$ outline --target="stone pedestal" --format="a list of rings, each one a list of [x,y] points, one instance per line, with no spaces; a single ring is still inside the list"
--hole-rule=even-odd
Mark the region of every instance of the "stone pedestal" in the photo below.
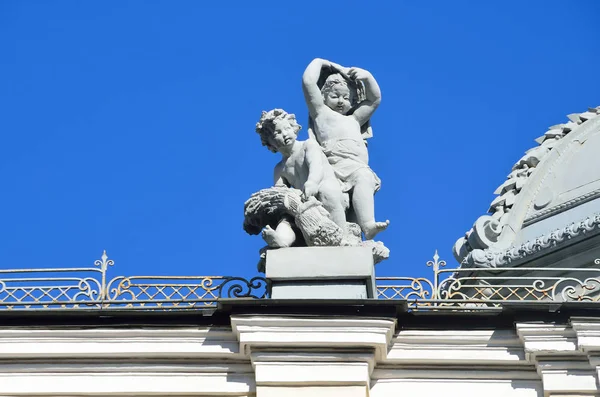
[[[272,284],[271,299],[358,299],[375,298],[376,291],[375,286],[374,264],[371,249],[364,247],[295,247],[267,251],[266,263],[266,278],[270,280]]]

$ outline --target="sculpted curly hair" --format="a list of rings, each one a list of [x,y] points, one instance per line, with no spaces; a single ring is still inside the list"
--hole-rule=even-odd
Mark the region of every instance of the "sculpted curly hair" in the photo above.
[[[331,91],[336,85],[343,85],[349,88],[351,98],[350,102],[354,104],[356,97],[355,99],[354,91],[353,87],[349,83],[341,74],[337,73],[328,76],[321,90],[321,94],[325,97],[327,93]]]
[[[269,142],[269,137],[273,134],[275,127],[275,122],[279,120],[287,120],[295,130],[296,136],[302,127],[297,123],[295,115],[287,113],[284,109],[274,109],[267,112],[263,111],[260,119],[256,125],[256,132],[260,135],[261,139],[262,145],[267,147],[272,152],[278,152]]]

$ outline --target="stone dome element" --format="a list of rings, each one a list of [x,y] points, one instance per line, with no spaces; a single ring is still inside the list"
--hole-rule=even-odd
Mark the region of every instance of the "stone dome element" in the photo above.
[[[495,191],[496,197],[492,202],[487,214],[478,218],[471,229],[455,243],[453,252],[456,258],[465,267],[472,266],[491,267],[513,265],[538,252],[560,246],[570,244],[599,233],[600,219],[597,215],[600,211],[600,106],[579,114],[570,114],[568,123],[551,126],[547,132],[536,140],[539,145],[527,151],[523,157],[516,162],[506,180]]]

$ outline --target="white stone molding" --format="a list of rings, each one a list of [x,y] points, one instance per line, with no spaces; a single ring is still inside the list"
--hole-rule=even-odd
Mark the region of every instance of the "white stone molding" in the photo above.
[[[387,350],[395,330],[396,320],[388,318],[348,318],[319,316],[321,317],[277,317],[246,315],[235,316],[231,317],[232,330],[237,336],[240,344],[239,351],[249,357],[251,352],[259,349],[283,347],[302,350],[308,348],[345,349],[373,349],[376,361],[383,361],[387,355]]]
[[[571,319],[571,324],[577,335],[579,350],[587,354],[590,366],[595,372],[596,379],[600,379],[600,319],[596,318],[581,318],[575,317]]]
[[[393,366],[382,366],[374,370],[371,377],[372,381],[387,380],[413,379],[434,380],[462,380],[466,382],[478,380],[525,380],[540,381],[540,376],[529,364],[526,368],[522,365],[513,366],[483,365],[471,366],[449,365],[442,365],[434,366],[430,365],[420,366],[411,365],[401,366],[395,365]]]
[[[516,326],[517,333],[523,342],[526,358],[529,362],[534,363],[538,356],[572,356],[577,354],[577,337],[575,332],[569,325],[538,323],[517,323]]]
[[[290,388],[278,386],[257,386],[256,390],[257,390],[256,396],[265,397],[361,397],[368,396],[369,390],[362,386],[307,386]]]
[[[5,328],[0,330],[0,395],[21,396],[74,396],[93,395],[112,396],[135,395],[222,395],[241,396],[255,393],[254,371],[247,358],[239,354],[239,344],[229,328],[211,327],[207,328],[189,327],[127,329],[109,328],[87,329],[51,329]]]
[[[257,384],[275,385],[283,383],[292,384],[333,384],[337,383],[350,384],[368,385],[370,378],[375,366],[373,350],[362,351],[358,349],[344,349],[347,350],[325,352],[319,351],[301,351],[293,352],[289,350],[276,351],[260,350],[252,353],[252,364],[255,368]]]
[[[255,373],[255,381],[258,386],[286,386],[290,387],[309,386],[362,386],[368,388],[370,384],[369,361],[361,362],[345,362],[341,360],[317,362],[305,361],[299,361],[287,362],[283,360],[284,355],[275,361],[254,361]]]
[[[466,389],[470,395],[484,394],[490,397],[597,396],[600,361],[600,319],[573,317],[568,324],[529,322],[516,323],[516,330],[503,328],[477,329],[452,329],[450,324],[437,329],[407,328],[396,331],[396,319],[317,315],[305,316],[233,315],[231,327],[186,327],[67,329],[0,328],[0,396],[112,396],[135,395],[212,396],[216,395],[269,397],[296,396],[384,397],[389,395],[460,396]]]
[[[113,328],[78,330],[74,329],[0,329],[0,359],[11,358],[57,358],[61,357],[76,358],[103,357],[143,358],[162,357],[170,357],[189,358],[198,357],[213,358],[244,359],[239,353],[239,345],[235,336],[229,328],[151,328],[121,329]]]
[[[393,340],[385,364],[418,365],[426,365],[430,364],[443,365],[488,365],[492,364],[505,365],[530,365],[525,359],[523,347],[521,342],[514,331],[510,330],[401,330]]]
[[[54,396],[58,397],[73,396],[162,396],[240,396],[253,395],[255,388],[253,374],[244,374],[223,372],[219,373],[111,373],[87,373],[83,372],[63,373],[48,372],[32,375],[27,373],[4,375],[0,375],[0,396]]]
[[[598,363],[595,358],[594,352],[600,353],[600,321],[593,319],[582,319],[572,318],[569,325],[534,323],[520,323],[516,325],[517,331],[524,344],[527,359],[536,365],[536,368],[542,379],[545,396],[565,394],[598,395]]]
[[[444,330],[415,330],[400,330],[393,340],[385,363],[377,367],[371,376],[372,382],[371,397],[383,397],[393,395],[418,395],[424,397],[477,395],[496,396],[518,396],[539,397],[542,389],[542,382],[534,366],[526,360],[522,342],[514,330],[505,329],[473,330],[448,329]]]
[[[578,345],[578,349],[583,352],[589,353],[600,354],[600,319],[596,318],[581,318],[573,317],[570,322],[573,329],[577,336]]]
[[[501,250],[485,249],[474,249],[464,258],[461,265],[464,267],[479,267],[490,268],[511,266],[526,259],[545,251],[559,248],[564,245],[571,244],[578,239],[581,239],[597,232],[600,227],[600,214],[596,213],[578,221],[570,223],[561,228],[550,231],[534,239],[526,241],[516,246],[510,246],[509,248]]]
[[[540,357],[536,360],[538,371],[542,379],[545,396],[551,396],[557,394],[570,394],[591,395],[596,396],[598,391],[596,371],[590,369],[589,361],[585,360],[578,360],[573,357],[566,358],[562,360],[558,360],[551,358]]]
[[[294,396],[348,396],[365,397],[369,395],[371,375],[377,363],[386,360],[388,348],[395,330],[396,320],[387,318],[296,317],[276,317],[245,315],[231,317],[232,329],[239,339],[240,345],[239,351],[249,357],[255,370],[257,397],[268,397],[277,395]]]
[[[585,194],[566,201],[552,207],[539,211],[526,219],[523,223],[524,226],[528,226],[536,221],[552,216],[561,212],[567,209],[584,203],[595,199],[600,197],[600,189],[596,189]]]
[[[127,373],[146,374],[169,373],[174,374],[197,373],[215,374],[224,373],[249,374],[253,375],[253,369],[250,363],[209,361],[205,359],[188,359],[128,360],[117,359],[113,360],[105,359],[101,360],[95,359],[84,360],[60,359],[52,359],[50,360],[36,360],[16,361],[10,360],[0,361],[0,376],[7,376],[17,374],[44,374],[48,373],[67,374],[87,373],[92,374]]]
[[[423,397],[467,397],[474,396],[497,397],[538,397],[542,395],[541,384],[540,380],[516,379],[468,379],[469,374],[465,373],[462,379],[446,379],[442,378],[432,379],[417,379],[413,378],[383,379],[375,381],[371,389],[370,397],[414,396]]]

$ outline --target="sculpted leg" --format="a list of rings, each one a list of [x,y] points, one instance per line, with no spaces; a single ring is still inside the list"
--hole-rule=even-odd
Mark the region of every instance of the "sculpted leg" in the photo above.
[[[290,247],[295,241],[296,237],[295,233],[287,219],[282,219],[279,223],[275,230],[268,226],[265,227],[262,232],[262,237],[269,247],[278,248]]]
[[[343,204],[342,192],[341,191],[337,179],[329,182],[323,182],[320,187],[319,192],[319,199],[322,203],[324,207],[330,214],[331,218],[342,230],[345,234],[346,228],[346,221],[345,210]]]
[[[376,222],[374,215],[374,202],[375,180],[369,169],[361,172],[354,187],[352,197],[352,205],[357,218],[357,220],[367,240],[371,240],[380,232],[386,229],[389,225],[389,221],[381,222]]]

